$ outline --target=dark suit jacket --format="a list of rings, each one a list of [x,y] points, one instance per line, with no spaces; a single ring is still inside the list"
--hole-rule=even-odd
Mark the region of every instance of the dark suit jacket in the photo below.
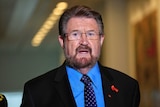
[[[24,89],[23,97],[21,107],[76,107],[76,105],[71,89],[67,75],[65,67],[65,63],[63,65],[55,69],[40,76],[29,81],[25,84]],[[108,107],[138,107],[139,105],[140,99],[139,86],[137,81],[130,77],[116,70],[106,67],[105,67],[100,64],[99,65],[102,79],[102,83],[104,95],[105,106]],[[118,92],[114,90],[118,89]],[[115,85],[114,86],[114,87],[111,86]]]

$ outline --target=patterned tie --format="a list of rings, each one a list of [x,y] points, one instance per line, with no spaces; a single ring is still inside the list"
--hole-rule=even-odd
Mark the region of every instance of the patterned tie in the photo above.
[[[85,107],[97,107],[95,94],[91,83],[92,83],[91,79],[86,75],[83,75],[81,79],[81,80],[84,84],[85,85],[84,88],[84,95],[85,103]]]

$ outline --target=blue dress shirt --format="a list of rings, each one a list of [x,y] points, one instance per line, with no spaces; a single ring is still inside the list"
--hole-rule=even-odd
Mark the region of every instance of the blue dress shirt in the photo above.
[[[68,66],[66,66],[67,73],[69,80],[70,84],[73,94],[75,100],[77,105],[77,107],[84,107],[84,84],[79,80],[81,79],[83,74],[82,74],[78,71]],[[93,83],[92,85],[96,96],[96,99],[98,107],[105,107],[104,100],[103,91],[102,84],[101,75],[100,73],[98,64],[96,63],[94,67],[90,69],[88,73],[87,74],[91,79]]]

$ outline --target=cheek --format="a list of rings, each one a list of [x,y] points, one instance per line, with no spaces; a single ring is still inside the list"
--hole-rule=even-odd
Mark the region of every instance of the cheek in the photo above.
[[[76,44],[72,43],[69,43],[65,45],[65,50],[66,54],[70,56],[74,55],[76,51],[75,52],[76,48]]]
[[[96,56],[100,54],[100,51],[101,47],[100,43],[96,43],[92,45],[92,55]],[[98,45],[95,45],[96,44]]]

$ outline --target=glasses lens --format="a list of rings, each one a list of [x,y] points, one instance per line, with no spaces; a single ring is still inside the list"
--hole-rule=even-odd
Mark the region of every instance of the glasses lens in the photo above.
[[[68,38],[70,40],[76,40],[80,39],[81,35],[81,33],[76,31],[74,32],[69,33]]]
[[[88,32],[86,32],[86,35],[88,39],[92,40],[93,39],[97,39],[98,36],[96,32],[92,31]]]
[[[70,40],[77,40],[81,39],[82,34],[85,34],[88,40],[93,40],[98,39],[98,35],[100,34],[98,34],[94,31],[89,31],[85,33],[82,33],[78,31],[73,31],[75,32],[67,33],[66,34],[66,35],[69,41]]]

